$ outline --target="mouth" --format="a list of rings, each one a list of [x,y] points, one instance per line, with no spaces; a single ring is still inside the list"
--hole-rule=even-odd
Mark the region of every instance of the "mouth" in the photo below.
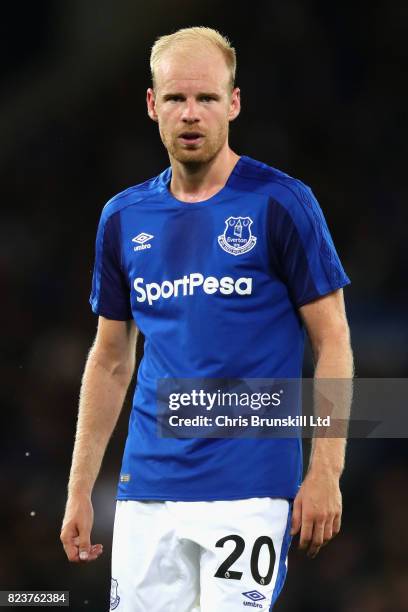
[[[198,132],[184,132],[179,135],[179,139],[183,144],[190,145],[195,145],[199,143],[203,140],[204,136],[202,133]]]

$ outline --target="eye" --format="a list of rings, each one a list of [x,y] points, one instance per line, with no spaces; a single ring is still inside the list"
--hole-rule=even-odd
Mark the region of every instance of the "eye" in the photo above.
[[[216,99],[212,96],[200,96],[200,101],[207,102],[209,102],[214,100]]]
[[[183,101],[183,97],[179,95],[173,95],[169,96],[166,96],[165,101],[166,101],[176,102]]]

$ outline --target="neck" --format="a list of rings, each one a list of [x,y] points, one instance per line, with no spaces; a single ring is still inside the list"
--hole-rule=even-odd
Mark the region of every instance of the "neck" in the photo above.
[[[170,159],[172,170],[172,176],[169,188],[172,194],[181,201],[190,202],[200,201],[208,199],[224,187],[231,173],[239,158],[239,156],[235,153],[226,144],[211,161],[200,164],[188,164],[180,162],[172,157]]]

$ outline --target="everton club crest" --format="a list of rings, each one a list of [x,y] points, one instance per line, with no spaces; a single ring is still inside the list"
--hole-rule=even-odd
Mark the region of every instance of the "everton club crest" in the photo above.
[[[118,582],[115,578],[111,578],[111,582],[110,601],[110,609],[111,611],[115,610],[118,606],[120,601],[120,597],[118,595]]]
[[[229,216],[225,222],[226,228],[223,234],[218,236],[218,242],[223,250],[233,255],[241,255],[251,250],[255,246],[257,239],[251,232],[251,226],[253,222],[250,217],[235,217]]]

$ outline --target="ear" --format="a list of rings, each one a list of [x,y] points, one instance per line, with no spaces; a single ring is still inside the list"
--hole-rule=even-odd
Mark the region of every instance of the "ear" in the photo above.
[[[230,101],[229,117],[229,121],[233,121],[239,114],[241,109],[240,90],[237,86],[236,88],[234,88],[231,94]]]
[[[155,94],[153,89],[148,87],[147,92],[146,99],[147,107],[147,111],[149,116],[153,121],[158,122],[158,116],[156,111],[155,98]]]

